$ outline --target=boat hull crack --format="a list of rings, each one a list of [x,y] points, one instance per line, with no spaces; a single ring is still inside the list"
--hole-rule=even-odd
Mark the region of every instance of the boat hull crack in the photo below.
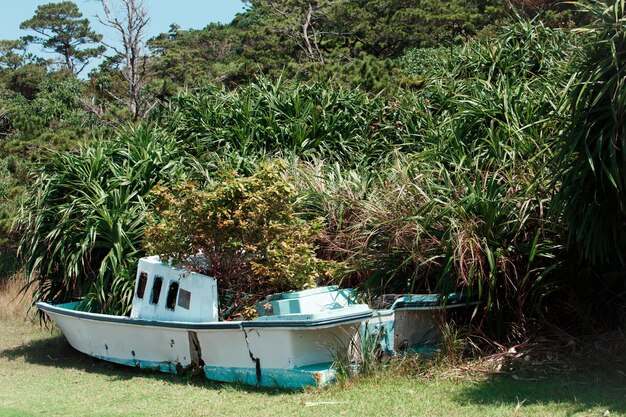
[[[240,328],[243,331],[245,340],[249,355],[252,361],[255,365],[256,372],[257,386],[261,386],[261,380],[262,374],[261,369],[260,358],[255,357],[250,347],[250,343],[249,341],[248,334],[242,325]]]
[[[203,368],[205,363],[202,357],[201,345],[198,338],[197,332],[193,331],[188,331],[189,346],[191,366],[195,366],[199,368]]]

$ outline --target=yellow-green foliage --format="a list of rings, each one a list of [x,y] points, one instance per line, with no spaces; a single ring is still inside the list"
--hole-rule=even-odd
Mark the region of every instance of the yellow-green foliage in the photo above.
[[[219,182],[205,189],[199,188],[192,182],[186,182],[171,188],[157,187],[154,191],[157,201],[151,224],[146,233],[147,252],[157,253],[165,259],[197,269],[214,276],[219,280],[222,288],[249,293],[270,290],[298,289],[315,286],[328,273],[333,264],[317,258],[313,242],[320,229],[320,221],[307,222],[297,216],[294,203],[295,189],[285,174],[286,164],[282,161],[275,161],[264,165],[251,176],[241,177],[231,172],[221,174]],[[203,254],[209,263],[205,266],[189,265],[188,258],[197,254]]]

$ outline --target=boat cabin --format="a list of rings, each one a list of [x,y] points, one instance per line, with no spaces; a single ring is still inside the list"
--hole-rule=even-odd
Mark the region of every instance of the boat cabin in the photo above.
[[[218,321],[218,297],[216,280],[212,277],[173,267],[166,263],[161,262],[158,255],[139,259],[131,314],[131,318],[155,321],[190,322],[211,322]]]

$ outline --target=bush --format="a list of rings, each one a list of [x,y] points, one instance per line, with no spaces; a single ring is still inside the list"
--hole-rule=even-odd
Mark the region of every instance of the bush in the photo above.
[[[568,274],[569,256],[564,249],[561,224],[547,217],[553,187],[550,163],[556,151],[555,139],[568,126],[564,114],[570,67],[568,60],[577,53],[577,48],[566,33],[527,22],[518,22],[500,29],[489,41],[481,39],[465,44],[461,60],[443,60],[453,52],[434,50],[417,58],[419,66],[433,66],[432,59],[441,59],[441,67],[417,92],[406,95],[402,102],[425,103],[425,110],[405,119],[408,132],[402,152],[377,160],[374,171],[370,162],[352,168],[324,163],[298,168],[298,189],[305,194],[308,209],[313,215],[326,217],[326,227],[319,244],[324,256],[344,262],[343,282],[375,293],[465,290],[480,297],[485,315],[479,316],[481,329],[492,336],[520,338],[534,327],[537,319],[546,319],[545,305],[555,292],[571,284],[560,274]]]
[[[272,292],[306,288],[315,286],[326,278],[334,263],[322,261],[316,257],[313,241],[319,230],[319,222],[307,223],[296,215],[294,188],[285,175],[285,164],[277,161],[263,165],[256,173],[248,177],[241,177],[233,173],[223,173],[217,182],[205,189],[198,189],[194,184],[187,182],[170,188],[156,187],[155,192],[157,202],[152,223],[146,233],[146,249],[162,258],[215,277],[218,281],[221,294],[237,293],[237,297],[260,298]],[[198,264],[195,260],[196,255],[201,255],[208,262]],[[223,311],[237,301],[232,299],[221,307]],[[230,309],[230,315],[241,312]]]
[[[456,170],[446,168],[447,157],[435,160],[416,156],[400,155],[390,158],[390,162],[374,173],[366,166],[353,170],[321,164],[296,166],[294,175],[305,210],[313,216],[325,216],[325,228],[319,239],[320,253],[327,258],[342,262],[334,283],[356,287],[371,294],[442,292],[461,290],[481,299],[485,315],[480,315],[482,331],[500,337],[507,336],[514,326],[518,336],[532,326],[533,320],[542,316],[541,306],[554,289],[555,269],[566,255],[560,242],[558,225],[550,223],[544,212],[550,201],[550,178],[542,178],[536,183],[531,167],[515,168],[510,163],[501,165],[497,171],[489,171],[477,166],[477,159],[459,162]]]

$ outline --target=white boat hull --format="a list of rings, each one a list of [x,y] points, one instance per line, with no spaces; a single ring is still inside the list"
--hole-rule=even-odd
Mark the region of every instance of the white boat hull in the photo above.
[[[311,385],[322,385],[332,380],[334,376],[332,363],[339,356],[345,355],[358,333],[361,325],[372,313],[363,311],[347,316],[331,316],[321,320],[260,322],[251,321],[196,323],[151,321],[83,312],[74,310],[76,303],[57,305],[38,303],[38,307],[46,312],[61,330],[72,347],[81,352],[102,359],[121,364],[166,372],[178,372],[191,366],[201,367],[208,379],[229,382],[239,382],[261,386],[295,388]]]

